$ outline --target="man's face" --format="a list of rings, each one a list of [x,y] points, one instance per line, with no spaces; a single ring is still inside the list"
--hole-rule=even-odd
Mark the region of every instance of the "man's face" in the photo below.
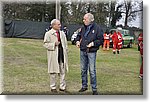
[[[85,14],[83,18],[83,21],[85,25],[89,25],[90,23],[90,19],[89,21],[88,15]]]
[[[53,29],[58,30],[60,30],[61,25],[60,21],[55,21],[57,22],[53,25]]]

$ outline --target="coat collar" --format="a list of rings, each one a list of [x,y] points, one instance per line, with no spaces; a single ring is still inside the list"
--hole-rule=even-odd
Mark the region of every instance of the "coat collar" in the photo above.
[[[57,35],[56,32],[57,31],[52,28],[53,29],[49,30],[50,33],[55,36]],[[59,29],[60,34],[60,38],[62,38],[62,35],[60,30]]]
[[[53,29],[53,28],[49,31],[53,34],[51,35],[56,34],[56,30]]]
[[[88,26],[92,27],[96,24],[93,22],[92,21],[89,25],[85,25],[84,23],[84,27],[90,27]]]
[[[50,33],[56,33],[56,30],[52,28],[50,31],[52,32]]]

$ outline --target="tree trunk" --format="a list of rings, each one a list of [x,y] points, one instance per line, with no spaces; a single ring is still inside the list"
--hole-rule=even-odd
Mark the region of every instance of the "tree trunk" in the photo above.
[[[125,20],[124,26],[127,27],[128,25],[127,26],[128,20],[128,13],[126,11]]]

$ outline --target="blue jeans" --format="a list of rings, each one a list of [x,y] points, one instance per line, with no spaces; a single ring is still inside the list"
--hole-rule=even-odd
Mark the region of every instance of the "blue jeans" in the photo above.
[[[88,70],[89,68],[90,78],[90,82],[92,87],[92,91],[97,91],[97,87],[96,74],[96,52],[89,53],[82,51],[80,51],[80,60],[81,70],[82,84],[82,88],[87,88],[88,86]]]

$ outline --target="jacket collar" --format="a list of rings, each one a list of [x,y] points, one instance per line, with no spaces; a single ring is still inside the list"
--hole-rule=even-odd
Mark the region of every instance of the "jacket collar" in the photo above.
[[[84,27],[89,27],[89,25],[91,29],[93,27],[95,23],[93,22],[92,22],[88,25],[84,25]]]
[[[51,33],[55,35],[56,34],[56,30],[54,30],[53,27],[50,31]]]

